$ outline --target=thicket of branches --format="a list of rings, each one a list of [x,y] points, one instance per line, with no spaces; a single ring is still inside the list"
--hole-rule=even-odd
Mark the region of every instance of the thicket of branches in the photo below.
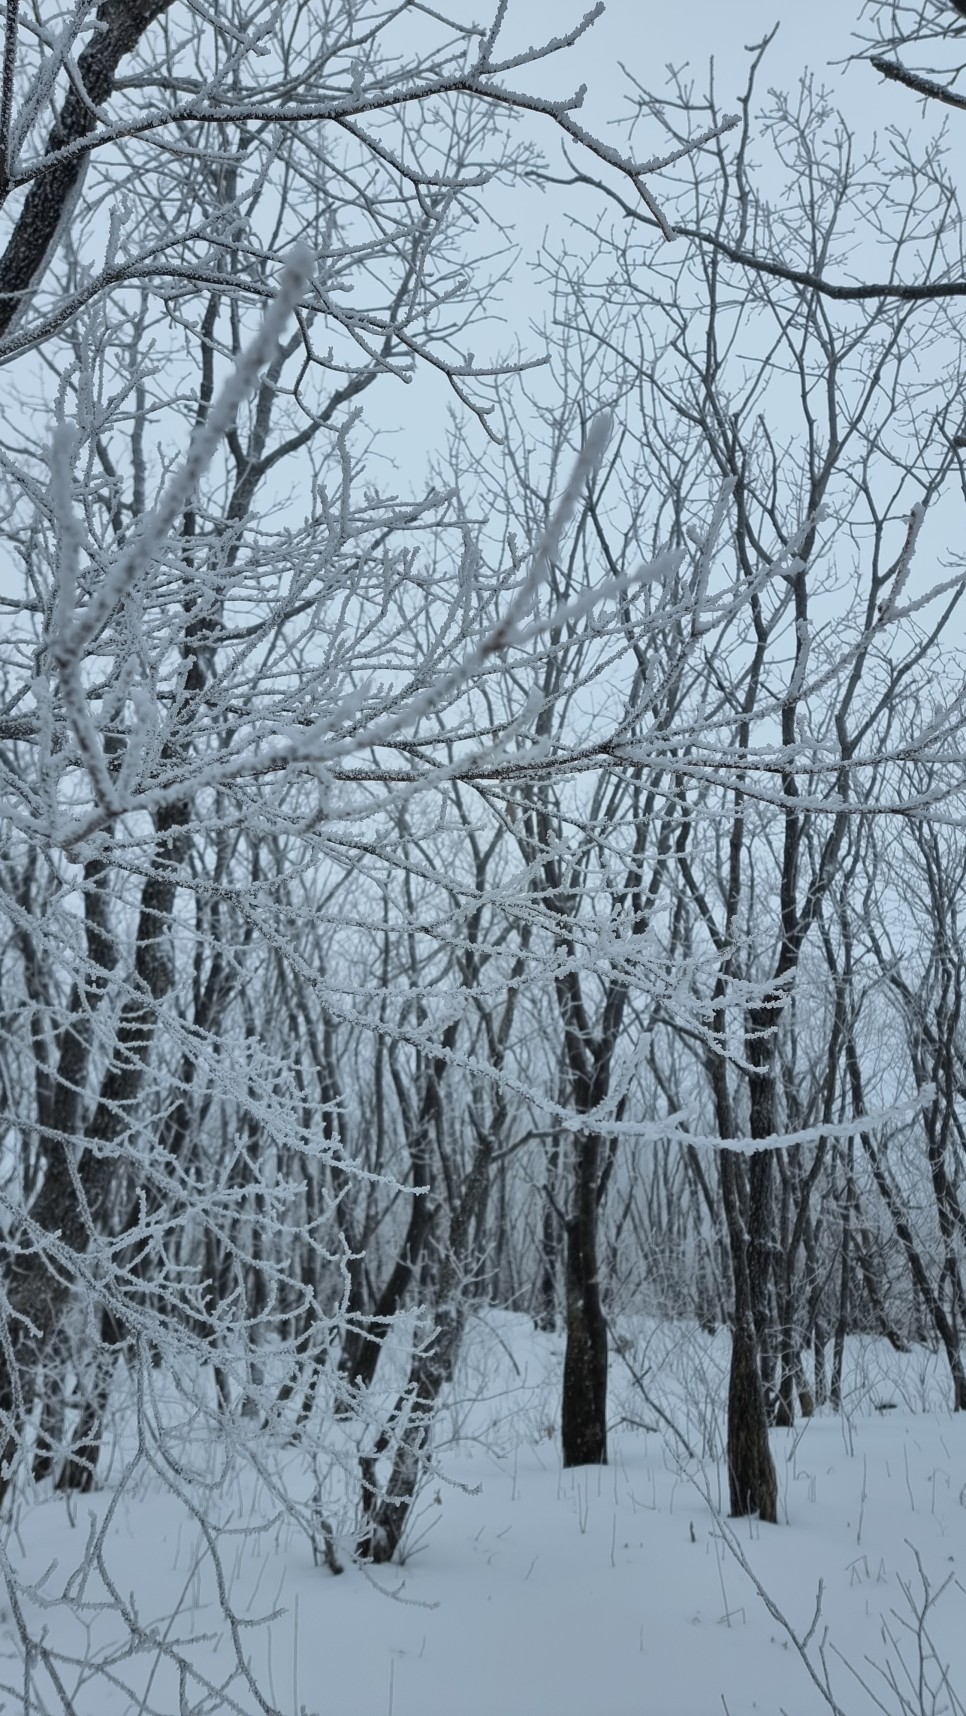
[[[733,1513],[777,1514],[767,1427],[841,1399],[844,1340],[857,1329],[943,1346],[955,1408],[966,1408],[964,1356],[963,685],[960,641],[964,351],[952,301],[966,290],[957,191],[941,145],[867,155],[815,87],[758,98],[759,47],[736,122],[696,87],[635,88],[620,149],[584,129],[578,102],[528,94],[527,68],[581,39],[596,14],[542,47],[505,47],[512,19],[469,30],[420,5],[192,6],[112,0],[40,22],[12,0],[0,91],[0,349],[7,405],[0,443],[4,631],[0,646],[2,1246],[0,1495],[94,1486],[120,1377],[136,1384],[140,1458],[175,1485],[169,1438],[194,1414],[240,1459],[281,1433],[355,1460],[357,1554],[386,1561],[398,1548],[472,1301],[509,1305],[566,1332],[561,1431],[565,1465],[606,1460],[609,1320],[642,1309],[732,1331],[727,1450]],[[525,351],[502,352],[486,315],[506,248],[488,199],[565,181],[573,230],[541,255],[547,330]],[[367,399],[417,377],[453,403],[425,480],[394,473],[367,430]],[[945,104],[958,105],[954,9],[873,8],[872,67],[931,96],[945,73],[909,63],[910,46],[948,56]],[[393,1405],[375,1385],[388,1338],[406,1332],[408,1381]]]

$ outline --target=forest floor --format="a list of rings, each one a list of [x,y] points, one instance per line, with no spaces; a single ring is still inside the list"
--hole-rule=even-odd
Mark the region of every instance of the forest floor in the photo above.
[[[244,1459],[213,1442],[206,1418],[142,1396],[142,1437],[118,1402],[113,1455],[93,1496],[65,1499],[42,1487],[18,1502],[1,1553],[22,1592],[19,1615],[34,1637],[47,1634],[25,1692],[23,1635],[10,1602],[0,1618],[0,1711],[102,1716],[257,1711],[260,1704],[239,1660],[280,1716],[533,1716],[814,1716],[834,1708],[813,1683],[792,1631],[844,1716],[942,1716],[966,1706],[966,1415],[952,1416],[941,1362],[923,1350],[900,1356],[878,1340],[849,1341],[844,1413],[824,1412],[772,1437],[780,1488],[780,1525],[729,1521],[721,1445],[728,1341],[683,1325],[624,1321],[613,1358],[611,1464],[564,1473],[555,1432],[562,1340],[535,1332],[527,1318],[490,1310],[472,1320],[452,1399],[441,1415],[434,1461],[407,1536],[403,1565],[371,1570],[352,1564],[349,1508],[354,1475],[353,1426],[343,1430],[346,1465],[247,1423]],[[336,1578],[313,1552],[313,1490],[320,1480],[345,1571]]]

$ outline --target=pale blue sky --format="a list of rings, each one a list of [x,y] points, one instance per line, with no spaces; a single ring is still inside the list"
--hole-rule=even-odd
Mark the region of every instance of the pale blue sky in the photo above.
[[[627,0],[607,0],[604,14],[575,48],[557,57],[542,76],[531,67],[525,75],[533,88],[539,82],[556,92],[585,81],[589,85],[586,111],[600,126],[617,116],[623,80],[619,68],[622,61],[643,81],[658,86],[669,62],[678,67],[688,64],[700,76],[714,54],[721,91],[739,92],[747,63],[746,45],[757,43],[779,22],[779,34],[770,52],[771,82],[788,86],[807,66],[823,75],[832,91],[857,110],[870,126],[895,121],[897,90],[884,88],[871,68],[835,66],[856,49],[853,32],[859,25],[862,0],[809,0],[809,4],[791,6],[785,0]],[[572,27],[587,8],[587,0],[510,0],[503,41],[512,52]],[[478,0],[461,0],[451,9],[456,16],[484,20],[492,8]]]
[[[772,86],[791,90],[809,69],[827,90],[832,106],[841,108],[864,150],[888,127],[923,128],[920,103],[893,84],[887,84],[866,64],[844,64],[858,46],[854,33],[859,25],[863,0],[809,0],[809,5],[789,6],[786,0],[664,0],[606,0],[606,11],[576,46],[513,75],[515,87],[554,97],[569,95],[583,82],[589,86],[580,121],[617,147],[624,141],[619,125],[630,113],[622,62],[642,84],[659,91],[666,82],[666,67],[689,68],[699,89],[706,86],[709,61],[714,55],[716,87],[722,107],[735,108],[749,71],[749,48],[780,24],[758,82],[761,96]],[[437,377],[426,376],[410,388],[386,387],[366,397],[365,419],[399,429],[391,454],[409,469],[422,468],[422,454],[440,447],[439,416],[453,402],[447,386]],[[493,187],[483,200],[505,226],[508,240],[532,255],[547,229],[553,239],[568,232],[568,205],[585,221],[594,218],[593,197],[588,191],[570,200],[515,188],[510,194]],[[534,354],[541,343],[530,331],[550,310],[549,288],[534,283],[522,261],[490,307],[503,320],[480,331],[473,345],[478,359],[509,348],[517,338]],[[587,0],[511,0],[498,54],[514,54],[573,28],[587,8]],[[449,0],[448,15],[483,23],[491,17],[497,0]],[[533,134],[551,160],[559,156],[553,128],[545,122],[534,125]],[[652,153],[647,129],[642,125],[634,138],[637,158]],[[655,129],[652,151],[659,153],[664,141]],[[661,179],[656,175],[651,188],[660,199]]]

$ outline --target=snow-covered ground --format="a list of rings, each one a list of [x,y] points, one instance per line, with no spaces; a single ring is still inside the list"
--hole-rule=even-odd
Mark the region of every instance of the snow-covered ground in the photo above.
[[[556,1434],[561,1338],[537,1334],[525,1318],[490,1310],[472,1322],[453,1395],[440,1420],[435,1474],[426,1480],[400,1567],[367,1570],[350,1563],[350,1534],[339,1546],[346,1570],[337,1578],[313,1556],[311,1496],[320,1477],[334,1529],[350,1532],[355,1465],[263,1433],[244,1458],[226,1457],[206,1420],[146,1401],[140,1451],[119,1395],[115,1453],[94,1496],[67,1500],[42,1489],[20,1499],[2,1545],[17,1578],[35,1587],[20,1603],[22,1621],[52,1652],[33,1664],[28,1703],[17,1614],[8,1602],[2,1618],[1,1709],[111,1716],[260,1709],[236,1658],[242,1659],[271,1709],[292,1716],[536,1716],[810,1716],[827,1709],[789,1630],[797,1634],[819,1679],[826,1673],[842,1716],[941,1716],[966,1699],[966,1418],[949,1414],[942,1364],[924,1351],[900,1356],[878,1341],[850,1342],[846,1409],[773,1433],[783,1523],[728,1522],[721,1447],[727,1340],[675,1325],[625,1324],[613,1359],[611,1465],[563,1473]],[[921,1633],[925,1583],[935,1600]],[[339,1431],[348,1457],[353,1432]]]

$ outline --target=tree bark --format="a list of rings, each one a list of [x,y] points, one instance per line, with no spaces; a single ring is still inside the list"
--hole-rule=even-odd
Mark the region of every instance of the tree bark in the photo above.
[[[112,1383],[119,1354],[124,1344],[124,1333],[113,1314],[106,1307],[102,1310],[99,1349],[96,1356],[93,1379],[89,1386],[72,1440],[68,1456],[57,1478],[55,1487],[59,1492],[72,1491],[88,1494],[94,1489],[98,1462],[101,1451]]]
[[[748,1250],[733,1152],[724,1150],[720,1158],[721,1183],[731,1244],[735,1297],[727,1418],[727,1440],[730,1510],[733,1518],[757,1513],[763,1522],[777,1523],[777,1478],[768,1440],[768,1424],[760,1369],[747,1257]]]
[[[452,1377],[466,1321],[461,1289],[467,1272],[467,1255],[470,1227],[484,1197],[493,1155],[493,1135],[481,1138],[454,1215],[447,1245],[440,1259],[434,1335],[413,1359],[408,1386],[399,1399],[372,1452],[361,1457],[363,1527],[355,1550],[361,1558],[379,1564],[389,1562],[397,1551],[423,1474],[438,1400],[444,1386]],[[383,1491],[376,1480],[377,1461],[396,1440],[390,1475]]]
[[[601,1304],[597,1247],[597,1216],[600,1140],[589,1136],[578,1142],[576,1209],[566,1228],[566,1333],[561,1424],[564,1468],[607,1462],[607,1328]]]
[[[6,1270],[7,1339],[0,1344],[0,1419],[3,1447],[0,1459],[0,1504],[4,1499],[33,1399],[37,1359],[55,1332],[72,1287],[71,1255],[83,1256],[97,1235],[99,1220],[117,1172],[117,1145],[131,1124],[133,1108],[141,1091],[161,1005],[171,986],[174,972],[166,942],[186,842],[187,804],[169,806],[158,818],[159,840],[153,863],[142,887],[131,995],[120,1011],[112,1058],[102,1082],[97,1107],[80,1140],[68,1130],[55,1136],[43,1185],[30,1211],[31,1228],[50,1241],[15,1250]],[[80,1089],[75,1085],[63,1099],[79,1101]]]
[[[415,1195],[403,1244],[371,1315],[359,1316],[354,1327],[350,1325],[338,1366],[339,1374],[346,1395],[372,1384],[384,1342],[409,1287],[436,1218],[436,1202],[432,1189],[433,1131],[442,1101],[442,1084],[459,1031],[459,1020],[447,1024],[442,1037],[443,1053],[435,1058],[429,1069],[409,1145]]]
[[[557,1272],[560,1243],[560,1220],[556,1206],[555,1191],[559,1164],[560,1146],[559,1135],[555,1133],[546,1160],[546,1177],[543,1198],[539,1286],[536,1327],[545,1332],[554,1332],[557,1325]]]
[[[52,253],[63,220],[70,207],[88,158],[86,152],[60,153],[92,134],[98,122],[95,112],[113,93],[119,62],[133,51],[147,27],[167,10],[173,0],[106,0],[97,10],[97,29],[77,60],[78,80],[87,98],[72,81],[59,114],[47,138],[46,155],[56,157],[33,180],[0,262],[0,337],[13,323],[30,288],[36,286]],[[10,188],[5,165],[0,166],[0,192],[5,197]]]
[[[730,1511],[734,1518],[756,1513],[767,1523],[777,1523],[777,1478],[768,1440],[768,1422],[760,1367],[750,1263],[750,1245],[745,1213],[745,1189],[740,1169],[741,1158],[726,1148],[719,1155],[719,1173],[730,1249],[734,1296],[732,1343],[727,1414],[727,1439]],[[725,1059],[713,1054],[708,1063],[719,1133],[724,1138],[735,1137],[735,1122]],[[716,1023],[719,1033],[723,1033],[723,1014],[719,1012]]]

